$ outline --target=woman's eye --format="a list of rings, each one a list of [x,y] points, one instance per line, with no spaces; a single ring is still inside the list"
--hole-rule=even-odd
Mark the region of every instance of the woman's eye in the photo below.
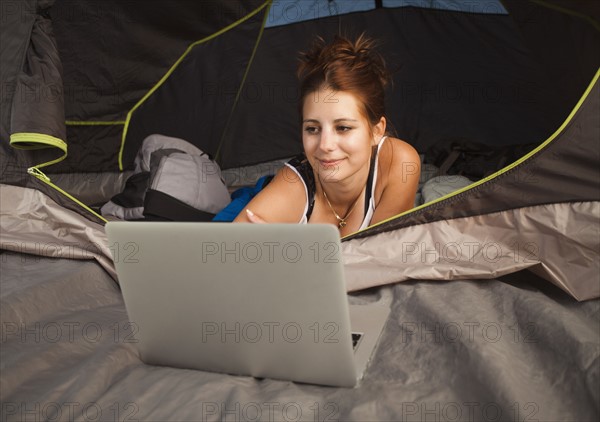
[[[338,126],[337,129],[339,132],[346,132],[352,129],[351,127],[347,126]]]
[[[310,134],[314,134],[318,133],[318,128],[314,126],[307,126],[306,128],[305,126],[305,131]]]

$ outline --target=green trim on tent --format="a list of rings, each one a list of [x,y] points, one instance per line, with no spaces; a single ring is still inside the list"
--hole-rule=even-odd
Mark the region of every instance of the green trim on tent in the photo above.
[[[35,177],[42,182],[70,199],[81,207],[101,220],[107,223],[107,220],[80,201],[59,187],[52,183],[49,177],[40,170],[40,168],[52,165],[61,161],[67,157],[67,145],[63,140],[49,135],[37,133],[15,133],[10,136],[10,145],[17,149],[28,150],[32,150],[50,148],[59,148],[64,154],[56,159],[33,166],[27,169],[28,174]]]
[[[127,122],[125,121],[65,121],[65,124],[71,126],[106,126],[119,125],[123,125]]]
[[[36,178],[48,186],[54,189],[71,200],[84,209],[102,221],[107,222],[109,221],[97,213],[85,204],[70,194],[51,182],[50,178],[47,176],[36,167],[32,167],[28,169],[28,173]]]
[[[252,17],[257,14],[266,7],[271,5],[272,0],[268,0],[256,9],[237,21],[208,36],[189,45],[187,49],[165,74],[133,107],[127,114],[122,136],[121,146],[119,151],[118,160],[119,170],[123,172],[123,154],[129,125],[133,112],[137,110],[170,76],[190,52],[195,47],[209,41],[230,30],[241,24]]]
[[[421,210],[434,204],[441,202],[475,188],[496,178],[518,166],[545,148],[556,139],[559,134],[563,132],[566,127],[571,121],[589,95],[593,88],[600,78],[600,67],[578,102],[564,122],[550,137],[537,147],[519,159],[496,172],[465,187],[426,203],[384,220],[364,229],[347,235],[342,238],[343,239],[353,236],[359,233],[363,233],[373,228],[401,217]]]
[[[234,102],[223,131],[219,145],[215,154],[215,161],[219,161],[221,148],[228,130],[230,122],[235,110],[237,105],[248,74],[252,64],[263,34],[269,14],[272,2],[269,0],[269,4],[265,12],[259,33],[256,40],[254,47],[247,65],[244,73],[239,87],[235,97]]]
[[[13,148],[25,150],[33,150],[49,148],[59,148],[63,153],[63,155],[56,159],[33,166],[37,168],[44,167],[60,162],[67,157],[67,144],[62,140],[53,136],[39,133],[32,133],[22,132],[20,133],[15,133],[10,135],[10,144]]]
[[[548,8],[570,15],[580,18],[587,21],[597,30],[600,31],[600,24],[594,19],[590,16],[582,14],[560,6],[552,4],[550,4],[543,0],[528,0],[531,2],[544,7]]]
[[[62,140],[53,136],[44,134],[29,132],[22,132],[20,133],[15,133],[10,136],[10,143],[14,148],[27,150],[36,149],[41,149],[51,147],[56,147],[62,149],[66,154],[67,144]]]

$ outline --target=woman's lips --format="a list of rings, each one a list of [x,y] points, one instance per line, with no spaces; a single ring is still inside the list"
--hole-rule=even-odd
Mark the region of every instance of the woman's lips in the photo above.
[[[320,159],[318,160],[321,166],[325,168],[329,168],[334,167],[341,163],[343,160],[344,159],[328,160],[324,160]]]

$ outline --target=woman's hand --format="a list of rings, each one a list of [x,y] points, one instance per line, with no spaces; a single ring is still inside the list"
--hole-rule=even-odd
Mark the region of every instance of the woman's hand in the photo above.
[[[251,223],[264,224],[266,223],[266,221],[257,215],[253,213],[250,209],[246,208],[246,214]]]

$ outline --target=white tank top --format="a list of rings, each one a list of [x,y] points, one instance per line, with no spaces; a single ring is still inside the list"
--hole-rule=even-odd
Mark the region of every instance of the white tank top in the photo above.
[[[373,165],[374,165],[370,198],[368,198],[368,206],[363,220],[359,229],[362,230],[368,227],[373,216],[375,207],[375,191],[377,180],[379,151],[387,136],[383,136],[377,146],[375,159]],[[310,197],[308,187],[305,178],[298,170],[296,166],[286,163],[286,165],[296,173],[301,181],[302,181],[306,196],[306,200],[302,218],[299,222],[299,224],[306,224],[308,221],[307,215],[309,210],[309,199]]]

